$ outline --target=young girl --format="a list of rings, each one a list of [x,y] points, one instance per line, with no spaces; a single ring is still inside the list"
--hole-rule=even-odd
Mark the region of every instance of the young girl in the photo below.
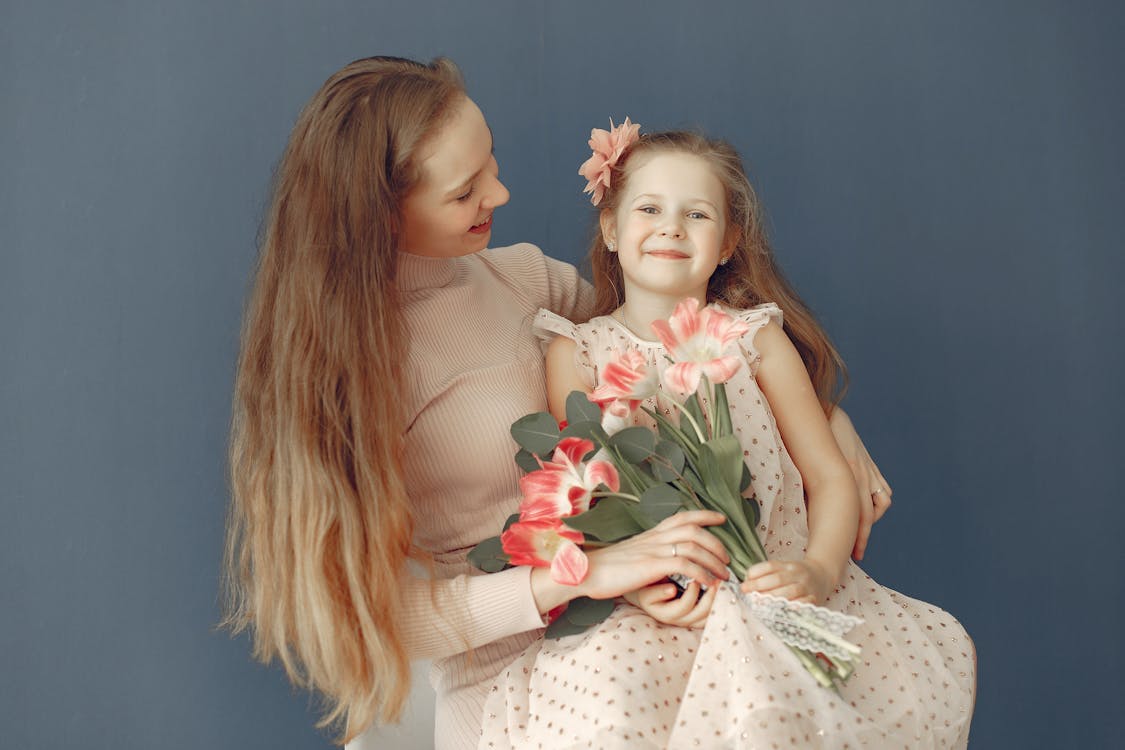
[[[779,639],[748,613],[731,583],[702,589],[695,581],[681,594],[667,581],[640,590],[596,630],[534,645],[501,675],[488,702],[481,747],[708,747],[938,748],[966,746],[973,701],[975,666],[971,641],[957,621],[941,610],[879,586],[848,559],[857,527],[857,488],[824,414],[833,409],[839,360],[827,337],[777,270],[761,226],[756,198],[736,153],[724,143],[680,131],[635,137],[628,128],[592,138],[591,145],[611,144],[584,166],[600,206],[600,233],[591,250],[597,296],[597,317],[579,326],[545,310],[537,314],[538,327],[556,335],[547,353],[549,404],[561,418],[569,391],[594,389],[603,364],[627,349],[641,352],[651,367],[666,367],[665,353],[649,324],[668,317],[685,297],[718,305],[750,326],[739,342],[744,364],[727,386],[735,428],[752,474],[751,491],[762,508],[759,533],[771,560],[751,568],[741,588],[819,604],[864,619],[847,637],[863,649],[860,666],[838,693],[818,686]],[[667,556],[682,554],[681,547],[668,547]]]

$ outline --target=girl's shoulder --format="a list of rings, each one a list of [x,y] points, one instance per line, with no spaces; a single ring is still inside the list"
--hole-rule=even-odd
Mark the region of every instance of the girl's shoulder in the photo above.
[[[751,332],[755,332],[771,320],[779,326],[783,326],[783,313],[779,306],[771,301],[748,308],[741,309],[735,308],[730,308],[720,305],[719,307],[736,319],[746,323],[752,327]]]

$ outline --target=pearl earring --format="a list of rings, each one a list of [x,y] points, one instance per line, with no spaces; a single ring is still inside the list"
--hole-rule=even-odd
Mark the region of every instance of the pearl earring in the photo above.
[[[606,241],[607,250],[612,253],[616,252],[615,243],[610,240]]]
[[[724,257],[720,259],[719,264],[720,266],[724,266],[728,263],[729,259],[729,257]]]

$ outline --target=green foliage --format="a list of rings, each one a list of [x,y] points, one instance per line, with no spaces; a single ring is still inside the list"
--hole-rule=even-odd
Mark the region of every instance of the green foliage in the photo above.
[[[637,426],[621,430],[609,438],[608,445],[617,449],[622,457],[627,461],[633,464],[643,462],[653,454],[655,447],[655,437],[652,431],[644,427]]]
[[[578,597],[570,602],[564,612],[547,627],[546,637],[557,638],[580,633],[602,622],[611,614],[615,607],[615,601],[611,599],[605,600],[596,600],[585,597]]]
[[[642,495],[637,509],[655,524],[679,511],[684,509],[684,497],[680,491],[668,484],[657,484],[647,489]]]
[[[685,453],[676,442],[665,439],[657,443],[649,462],[654,477],[658,480],[664,482],[672,482],[677,480],[682,474],[685,462]]]
[[[487,573],[499,572],[511,566],[509,556],[503,550],[499,536],[485,539],[473,548],[468,555],[468,561],[475,567]]]
[[[525,416],[514,422],[511,428],[511,435],[518,445],[525,450],[541,457],[550,456],[558,442],[560,438],[560,432],[557,422],[549,413],[539,412]]]
[[[581,391],[576,390],[567,395],[565,410],[567,423],[572,424],[580,422],[591,422],[600,423],[601,417],[601,410],[598,405],[590,401],[587,395]]]
[[[580,421],[568,423],[567,427],[561,432],[561,438],[575,437],[592,441],[597,446],[604,442],[608,437],[602,428],[599,422],[593,421]]]
[[[521,448],[514,456],[515,462],[521,470],[527,473],[538,470],[540,466],[535,456],[525,449]]]
[[[601,542],[609,543],[638,534],[653,525],[638,520],[633,511],[635,504],[631,501],[616,497],[606,497],[601,499],[588,511],[565,519],[565,525]]]

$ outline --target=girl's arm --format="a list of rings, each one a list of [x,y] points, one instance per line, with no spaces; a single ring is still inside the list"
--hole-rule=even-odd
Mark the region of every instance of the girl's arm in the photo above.
[[[549,411],[559,422],[565,419],[565,405],[567,397],[572,391],[577,390],[588,393],[590,389],[582,380],[575,364],[575,353],[577,345],[575,341],[565,336],[556,336],[548,346],[545,362],[546,374],[546,383]]]
[[[772,410],[784,443],[802,476],[808,500],[809,541],[805,559],[798,562],[765,562],[751,568],[742,588],[820,603],[831,593],[843,575],[856,538],[859,516],[859,504],[853,475],[836,442],[799,354],[780,327],[771,322],[757,332],[754,343],[761,357],[756,379]]]
[[[860,509],[859,529],[852,555],[857,561],[863,558],[873,523],[878,521],[891,505],[892,489],[871,457],[847,414],[839,407],[835,407],[828,420],[836,441],[851,469],[859,491]]]

